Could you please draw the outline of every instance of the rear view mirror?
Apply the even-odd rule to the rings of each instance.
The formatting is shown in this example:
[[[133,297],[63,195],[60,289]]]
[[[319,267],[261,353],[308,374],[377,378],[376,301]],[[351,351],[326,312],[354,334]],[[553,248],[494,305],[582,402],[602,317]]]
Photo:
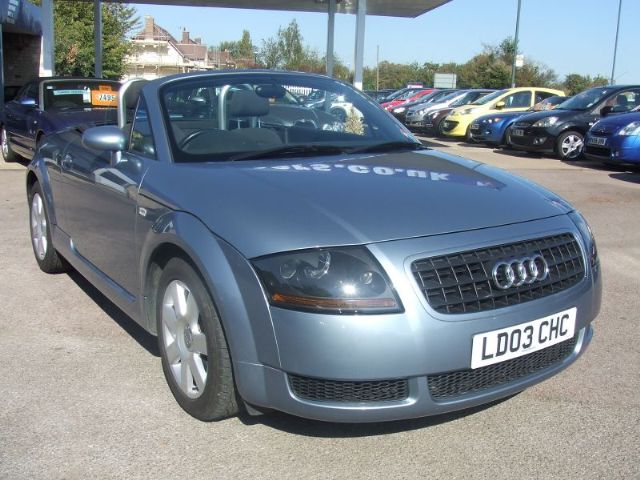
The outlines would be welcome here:
[[[495,104],[495,109],[497,109],[499,110],[504,108],[505,107],[505,103],[504,101],[500,101]]]
[[[601,108],[600,113],[601,116],[604,117],[608,115],[613,111],[613,107],[611,106],[605,106]]]
[[[102,151],[117,152],[125,150],[127,140],[123,131],[118,127],[111,125],[107,125],[105,126],[100,126],[87,129],[82,136],[82,142],[85,147],[96,150]]]
[[[21,104],[21,105],[31,107],[35,107],[36,105],[36,101],[34,98],[30,98],[26,97],[28,98],[23,98],[17,101]]]

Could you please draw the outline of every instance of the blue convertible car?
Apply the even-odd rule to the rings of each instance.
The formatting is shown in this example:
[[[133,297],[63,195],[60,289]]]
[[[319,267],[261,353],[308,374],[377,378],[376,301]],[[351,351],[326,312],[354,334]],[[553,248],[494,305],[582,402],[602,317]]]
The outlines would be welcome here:
[[[587,133],[585,140],[585,156],[589,159],[613,165],[628,164],[640,165],[640,107],[637,107],[632,113],[612,115],[595,123]]]
[[[568,203],[547,190],[492,167],[426,148],[366,95],[341,82],[319,75],[265,71],[201,72],[125,84],[120,91],[117,125],[76,126],[45,137],[28,169],[27,184],[32,244],[36,260],[45,273],[75,268],[141,326],[157,336],[163,371],[172,394],[185,411],[201,420],[217,420],[245,408],[253,414],[270,409],[327,421],[370,422],[418,417],[462,409],[510,396],[565,369],[585,351],[593,335],[592,322],[600,310],[601,276],[595,241],[585,219]],[[307,89],[343,96],[350,110],[346,122],[326,111],[302,106],[290,92]]]
[[[62,77],[48,77],[34,80],[25,85],[10,102],[6,103],[0,122],[1,147],[2,155],[5,161],[14,161],[20,156],[28,159],[32,158],[38,144],[44,135],[78,124],[87,124],[112,123],[116,117],[117,95],[120,83],[115,81],[98,79]]]

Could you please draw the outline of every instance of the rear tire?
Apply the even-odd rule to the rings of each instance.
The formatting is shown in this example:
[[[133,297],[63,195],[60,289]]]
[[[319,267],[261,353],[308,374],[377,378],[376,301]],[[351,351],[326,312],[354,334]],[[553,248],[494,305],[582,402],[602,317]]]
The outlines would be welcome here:
[[[436,135],[437,137],[442,138],[446,137],[444,129],[444,121],[442,120],[435,125],[435,129]]]
[[[40,269],[46,273],[61,273],[69,270],[68,264],[58,253],[53,246],[52,240],[50,219],[48,210],[42,190],[38,182],[35,182],[32,186],[29,192],[29,210],[31,241],[36,260]]]
[[[199,275],[190,264],[181,258],[172,258],[166,265],[161,275],[157,292],[157,307],[156,314],[158,341],[164,375],[171,391],[179,405],[190,415],[202,421],[220,420],[238,413],[238,407],[230,354],[222,327],[212,299]]]
[[[2,156],[5,162],[14,162],[18,160],[19,156],[12,150],[8,140],[8,136],[6,130],[6,129],[3,125],[0,131],[0,138],[1,150]]]

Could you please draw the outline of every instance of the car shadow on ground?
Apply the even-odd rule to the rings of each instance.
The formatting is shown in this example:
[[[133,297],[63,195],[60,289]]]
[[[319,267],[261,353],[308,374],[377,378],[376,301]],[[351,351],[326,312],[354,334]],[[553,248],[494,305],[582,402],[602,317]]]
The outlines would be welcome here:
[[[68,274],[72,281],[88,296],[115,322],[141,346],[149,353],[156,357],[160,356],[156,337],[146,331],[125,313],[121,310],[80,274],[74,270]]]
[[[243,411],[238,417],[245,426],[262,425],[283,431],[287,433],[309,437],[328,438],[348,438],[376,436],[391,434],[432,427],[457,420],[483,411],[508,400],[519,394],[517,393],[508,397],[479,406],[449,413],[414,419],[371,423],[339,423],[325,422],[298,417],[284,413],[271,411],[259,416],[251,416]]]
[[[514,157],[527,158],[548,158],[552,159],[555,157],[548,156],[542,155],[544,154],[530,153],[526,152],[508,148],[493,148],[493,152],[497,154]]]

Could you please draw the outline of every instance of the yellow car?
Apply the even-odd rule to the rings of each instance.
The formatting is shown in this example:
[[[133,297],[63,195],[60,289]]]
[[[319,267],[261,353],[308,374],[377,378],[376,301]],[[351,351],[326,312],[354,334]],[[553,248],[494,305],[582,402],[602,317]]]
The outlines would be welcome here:
[[[483,97],[468,105],[456,108],[444,119],[442,131],[447,136],[469,138],[470,126],[473,120],[483,115],[500,112],[511,112],[524,111],[548,97],[559,95],[564,96],[564,91],[538,87],[519,87],[509,89],[499,90]]]

